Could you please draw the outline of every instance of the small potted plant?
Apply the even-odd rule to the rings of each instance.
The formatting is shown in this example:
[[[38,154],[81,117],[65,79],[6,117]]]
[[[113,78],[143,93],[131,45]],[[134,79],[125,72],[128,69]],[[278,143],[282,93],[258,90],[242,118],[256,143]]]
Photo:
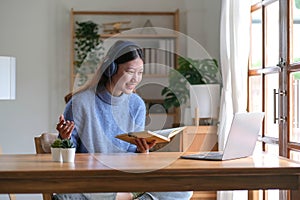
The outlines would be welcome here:
[[[61,162],[62,161],[61,150],[62,144],[62,140],[58,138],[58,139],[55,140],[51,145],[51,150],[52,160],[57,162]]]
[[[61,149],[61,153],[63,162],[74,162],[75,158],[75,153],[76,149],[74,145],[70,139],[64,139],[63,141],[62,139]]]

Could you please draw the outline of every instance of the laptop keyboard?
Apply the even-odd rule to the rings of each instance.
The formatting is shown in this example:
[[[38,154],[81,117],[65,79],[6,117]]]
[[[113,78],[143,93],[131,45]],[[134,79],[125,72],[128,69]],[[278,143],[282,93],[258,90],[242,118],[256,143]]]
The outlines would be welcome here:
[[[202,153],[190,155],[191,156],[197,158],[210,158],[221,159],[223,155],[223,153],[221,152],[202,152]]]
[[[204,157],[209,158],[214,158],[221,159],[223,155],[221,152],[209,152],[205,154],[204,153]]]

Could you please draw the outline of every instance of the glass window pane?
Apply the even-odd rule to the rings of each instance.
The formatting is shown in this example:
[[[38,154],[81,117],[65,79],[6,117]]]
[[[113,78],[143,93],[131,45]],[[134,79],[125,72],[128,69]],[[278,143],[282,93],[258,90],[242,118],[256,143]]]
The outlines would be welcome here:
[[[297,161],[300,161],[300,152],[296,151],[292,151],[291,149],[290,154],[290,159]]]
[[[300,138],[300,72],[295,72],[290,74],[290,103],[289,101],[290,108],[290,132],[289,139],[290,137],[290,142],[298,142],[299,144]]]
[[[262,10],[260,9],[256,11],[251,13],[252,18],[251,31],[251,64],[250,69],[255,69],[262,68]]]
[[[263,149],[262,150],[263,145],[262,147],[262,142],[261,141],[257,141],[256,144],[254,151],[253,155],[254,154],[257,153],[261,154],[261,153]]]
[[[267,190],[266,193],[266,199],[269,200],[279,200],[279,190],[274,190],[276,189],[272,190]]]
[[[263,0],[251,0],[251,5],[261,2]]]
[[[266,50],[265,56],[266,62],[266,66],[275,66],[278,64],[279,54],[279,1],[277,1],[273,3],[266,7],[266,46],[265,50]]]
[[[253,112],[256,111],[262,111],[262,77],[260,76],[253,76],[249,77],[249,111]]]
[[[277,93],[279,86],[279,79],[278,74],[270,74],[265,76],[265,127],[266,133],[265,131],[265,136],[268,136],[278,138],[279,136],[279,129],[278,122],[274,124],[274,120],[275,116],[277,119],[278,115],[278,95],[275,96],[277,98],[274,98],[274,88],[275,89]],[[273,109],[276,108],[275,110]]]
[[[279,155],[279,146],[276,144],[266,144],[265,147],[265,151],[271,154],[275,155]]]
[[[291,63],[296,62],[300,62],[300,36],[299,38],[300,32],[300,0],[293,0],[293,6],[291,7],[292,11],[291,9],[292,16],[291,17],[292,22],[290,23],[291,25],[291,31],[290,33],[291,37],[290,42],[291,56],[290,54],[291,61],[290,61]]]
[[[275,66],[278,64],[279,54],[279,1],[277,1],[266,7],[266,66]]]

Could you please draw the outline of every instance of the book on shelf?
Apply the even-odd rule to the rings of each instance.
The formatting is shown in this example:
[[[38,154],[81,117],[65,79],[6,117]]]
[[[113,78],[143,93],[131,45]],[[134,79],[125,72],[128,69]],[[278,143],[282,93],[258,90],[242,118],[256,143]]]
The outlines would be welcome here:
[[[115,137],[117,138],[130,143],[135,144],[135,139],[138,138],[145,138],[148,143],[152,142],[155,139],[157,144],[160,143],[170,142],[172,137],[176,135],[186,128],[184,127],[178,127],[176,128],[172,128],[159,130],[153,131],[146,130],[137,132],[132,132],[120,134]]]
[[[156,66],[157,64],[157,52],[155,48],[151,48],[150,51],[150,73],[153,74],[157,74]]]
[[[150,47],[150,46],[143,48],[144,54],[145,67],[144,71],[144,75],[168,75],[169,73],[170,68],[176,68],[175,63],[176,56],[175,41],[172,39],[162,39],[158,40],[157,44]]]

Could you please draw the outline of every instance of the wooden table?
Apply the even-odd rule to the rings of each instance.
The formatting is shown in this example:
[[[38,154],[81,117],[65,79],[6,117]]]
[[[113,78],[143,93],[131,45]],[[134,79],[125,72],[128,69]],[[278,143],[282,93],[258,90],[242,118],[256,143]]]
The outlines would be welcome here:
[[[156,153],[144,154],[77,154],[75,163],[60,163],[51,161],[51,155],[47,154],[33,155],[0,155],[0,193],[48,193],[89,192],[140,191],[175,191],[182,190],[206,191],[210,190],[265,189],[289,189],[295,191],[292,198],[299,199],[298,192],[300,184],[299,180],[300,172],[300,164],[287,159],[265,154],[259,154],[252,157],[227,161],[202,161],[177,159],[183,153],[175,152],[154,152]]]

